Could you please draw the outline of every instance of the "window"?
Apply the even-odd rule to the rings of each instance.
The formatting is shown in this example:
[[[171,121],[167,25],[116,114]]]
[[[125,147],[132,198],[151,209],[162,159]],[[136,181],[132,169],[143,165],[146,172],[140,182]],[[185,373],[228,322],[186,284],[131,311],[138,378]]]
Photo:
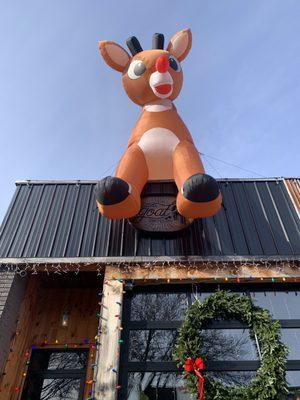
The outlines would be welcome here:
[[[88,355],[88,350],[58,349],[38,349],[32,351],[28,372],[21,399],[24,400],[82,400],[85,380]]]
[[[254,303],[269,310],[275,319],[279,319],[282,327],[282,341],[288,345],[290,350],[287,367],[287,378],[291,388],[300,388],[300,315],[299,310],[300,286],[295,284],[279,284],[275,283],[271,285],[239,285],[227,284],[222,286],[210,285],[171,285],[156,287],[136,287],[131,291],[127,291],[123,303],[123,326],[122,337],[123,341],[120,362],[120,381],[119,400],[159,399],[188,400],[194,399],[185,390],[183,381],[175,363],[172,358],[172,351],[176,338],[177,330],[181,324],[186,309],[196,297],[202,300],[219,288],[226,289],[250,296]],[[248,327],[243,325],[238,321],[216,321],[201,333],[205,338],[208,369],[205,373],[212,375],[226,385],[242,384],[246,386],[253,378],[259,365],[259,351],[258,344],[250,338]]]

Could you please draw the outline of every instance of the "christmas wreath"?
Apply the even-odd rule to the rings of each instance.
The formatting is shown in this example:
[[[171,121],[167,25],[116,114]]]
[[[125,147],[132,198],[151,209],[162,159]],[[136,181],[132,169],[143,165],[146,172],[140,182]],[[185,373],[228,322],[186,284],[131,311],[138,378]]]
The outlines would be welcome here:
[[[183,369],[183,374],[186,379],[187,390],[192,394],[196,395],[199,400],[203,400],[205,395],[205,400],[282,400],[287,398],[288,390],[285,374],[287,352],[287,348],[280,340],[280,323],[272,319],[268,310],[255,306],[247,295],[234,294],[227,291],[219,291],[206,298],[202,304],[197,300],[188,308],[175,345],[174,355],[179,367]],[[229,386],[212,377],[210,373],[205,372],[207,357],[203,352],[203,338],[200,333],[215,319],[222,320],[237,320],[249,326],[250,338],[258,340],[261,356],[261,364],[249,386],[239,385]]]

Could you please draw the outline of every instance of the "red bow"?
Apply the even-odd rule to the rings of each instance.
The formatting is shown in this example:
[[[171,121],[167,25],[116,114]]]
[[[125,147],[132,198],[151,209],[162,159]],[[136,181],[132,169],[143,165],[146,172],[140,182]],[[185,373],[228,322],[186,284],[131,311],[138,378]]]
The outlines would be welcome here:
[[[194,372],[198,378],[199,386],[199,400],[204,400],[204,378],[201,373],[200,371],[204,370],[206,368],[202,358],[198,357],[200,358],[193,359],[189,358],[185,361],[185,371],[190,372],[188,373]]]

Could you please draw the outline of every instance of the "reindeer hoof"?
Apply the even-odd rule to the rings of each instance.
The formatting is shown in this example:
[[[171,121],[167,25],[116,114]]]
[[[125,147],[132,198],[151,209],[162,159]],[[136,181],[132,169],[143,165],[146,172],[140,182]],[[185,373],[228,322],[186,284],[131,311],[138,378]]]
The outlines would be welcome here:
[[[121,202],[127,198],[129,194],[130,190],[128,183],[121,179],[120,178],[108,176],[97,183],[95,188],[95,192],[96,200],[102,205],[113,205]]]
[[[206,174],[196,173],[198,174],[193,175],[187,179],[183,185],[182,192],[183,196],[187,199],[193,202],[209,202],[214,200],[218,197],[220,192],[217,181],[212,177]]]

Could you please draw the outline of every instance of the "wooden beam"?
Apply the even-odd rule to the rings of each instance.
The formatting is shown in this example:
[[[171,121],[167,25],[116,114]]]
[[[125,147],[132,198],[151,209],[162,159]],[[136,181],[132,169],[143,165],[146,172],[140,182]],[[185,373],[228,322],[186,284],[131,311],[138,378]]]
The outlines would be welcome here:
[[[99,348],[94,398],[97,400],[116,400],[117,396],[118,373],[120,345],[119,341],[121,336],[121,319],[123,292],[123,283],[116,280],[110,280],[105,277],[102,300],[100,331],[99,338],[100,343]]]
[[[266,266],[263,265],[257,266],[250,264],[246,264],[239,265],[231,263],[226,265],[208,264],[197,265],[197,267],[172,265],[161,267],[163,266],[143,267],[119,268],[115,266],[108,266],[106,269],[106,275],[107,279],[131,279],[137,281],[145,281],[148,285],[150,280],[154,283],[161,281],[172,283],[177,283],[192,282],[198,280],[205,280],[213,282],[226,280],[231,281],[235,281],[239,279],[253,282],[265,280],[280,279],[288,281],[300,281],[300,268],[289,264],[288,263],[280,268],[273,264]]]

